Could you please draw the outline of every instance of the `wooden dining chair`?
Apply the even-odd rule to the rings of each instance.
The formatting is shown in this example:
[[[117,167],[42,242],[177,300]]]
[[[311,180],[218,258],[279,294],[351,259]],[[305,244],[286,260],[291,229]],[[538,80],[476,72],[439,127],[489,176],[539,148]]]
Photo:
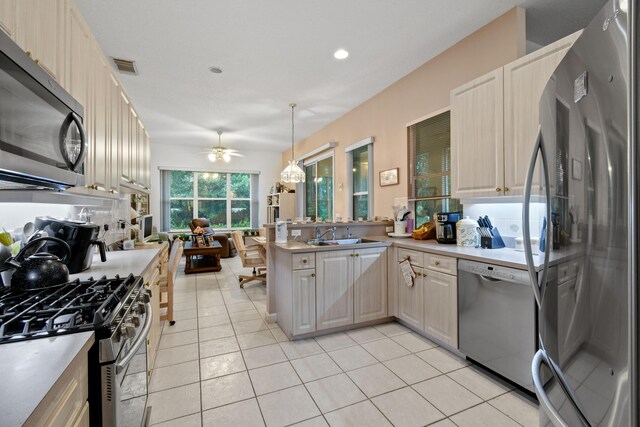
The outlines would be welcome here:
[[[243,275],[239,275],[240,288],[243,288],[246,283],[253,281],[259,281],[266,282],[266,261],[264,256],[258,247],[251,247],[247,248],[245,245],[242,231],[237,230],[232,232],[233,240],[242,262],[243,267],[247,268],[251,267],[253,268],[253,272],[251,276]]]
[[[168,262],[167,265],[167,273],[165,278],[159,282],[160,292],[160,310],[161,308],[160,320],[162,321],[166,320],[171,325],[175,324],[173,317],[173,288],[178,270],[178,268],[183,252],[183,244],[182,240],[176,239],[172,244]]]

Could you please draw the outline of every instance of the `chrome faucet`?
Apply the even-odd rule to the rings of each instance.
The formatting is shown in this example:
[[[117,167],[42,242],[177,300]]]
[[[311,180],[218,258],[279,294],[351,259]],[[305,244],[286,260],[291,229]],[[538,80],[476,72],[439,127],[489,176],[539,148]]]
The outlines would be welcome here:
[[[321,235],[319,231],[319,230],[316,226],[315,230],[316,234],[316,239],[318,239],[319,240],[329,232],[333,233],[332,234],[332,240],[335,240],[336,238],[336,228],[335,226],[325,230]]]

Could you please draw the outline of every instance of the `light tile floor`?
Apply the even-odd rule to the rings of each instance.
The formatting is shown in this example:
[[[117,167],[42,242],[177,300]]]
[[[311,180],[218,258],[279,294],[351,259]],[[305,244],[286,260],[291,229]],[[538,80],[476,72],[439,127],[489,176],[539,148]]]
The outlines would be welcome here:
[[[237,275],[247,273],[237,257],[222,260],[223,268],[221,272],[185,276],[181,268],[174,291],[176,325],[164,324],[148,401],[152,407],[150,424],[161,426],[327,426],[515,426],[538,427],[537,405],[509,386],[395,322],[290,343],[277,324],[266,324],[262,319],[266,309],[265,285],[255,282],[239,289]]]

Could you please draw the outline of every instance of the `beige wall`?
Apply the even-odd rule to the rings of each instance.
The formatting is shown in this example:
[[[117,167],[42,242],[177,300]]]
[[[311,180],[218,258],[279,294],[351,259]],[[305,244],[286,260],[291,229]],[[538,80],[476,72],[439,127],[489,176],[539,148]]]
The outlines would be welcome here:
[[[334,188],[335,212],[341,214],[343,218],[351,216],[347,209],[349,192],[347,188],[347,158],[343,148],[370,136],[375,136],[374,151],[374,215],[392,216],[393,197],[407,196],[407,123],[448,107],[450,90],[516,59],[525,54],[525,32],[524,9],[514,8],[461,41],[333,122],[296,145],[296,153],[307,153],[331,141],[337,141],[339,145],[335,149],[335,175]],[[400,167],[400,185],[378,187],[378,171]],[[283,168],[291,156],[289,150],[283,153]],[[343,192],[337,189],[343,183]]]

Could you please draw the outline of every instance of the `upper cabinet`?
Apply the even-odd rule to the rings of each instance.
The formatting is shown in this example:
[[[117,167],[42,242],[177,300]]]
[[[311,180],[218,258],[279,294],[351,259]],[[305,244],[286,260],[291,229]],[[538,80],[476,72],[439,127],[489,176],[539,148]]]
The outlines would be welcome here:
[[[535,52],[453,90],[451,94],[451,141],[452,165],[452,197],[459,198],[498,196],[516,196],[524,194],[524,183],[536,138],[539,121],[539,101],[545,86],[558,64],[581,33],[580,31],[555,42]],[[540,184],[540,171],[535,171],[533,184]],[[537,194],[540,187],[534,185],[532,193]]]
[[[21,0],[14,2],[15,16],[13,40],[38,64],[57,81],[61,84],[64,71],[63,51],[64,45],[64,38],[65,0],[49,0],[45,1],[31,0]]]
[[[532,147],[536,141],[539,124],[539,101],[548,82],[555,69],[581,33],[581,31],[564,38],[548,46],[509,64],[504,67],[504,164],[505,184],[509,189],[508,195],[523,195],[526,177],[532,152]],[[534,177],[532,190],[535,195],[541,191],[541,172],[538,165],[538,170],[534,173]]]
[[[117,77],[110,61],[105,55],[73,0],[0,0],[0,29],[6,33],[38,64],[75,98],[84,108],[84,123],[88,141],[88,146],[84,169],[86,184],[84,188],[73,188],[68,191],[111,197],[120,192],[148,192],[150,187],[149,174],[150,139],[148,132]]]
[[[503,154],[503,70],[500,68],[451,91],[451,119],[452,197],[459,198],[478,196],[494,196],[501,193],[504,179]]]
[[[15,14],[16,2],[15,0],[0,0],[0,30],[4,31],[8,35],[12,38],[16,37],[15,36],[15,22],[16,18]]]

